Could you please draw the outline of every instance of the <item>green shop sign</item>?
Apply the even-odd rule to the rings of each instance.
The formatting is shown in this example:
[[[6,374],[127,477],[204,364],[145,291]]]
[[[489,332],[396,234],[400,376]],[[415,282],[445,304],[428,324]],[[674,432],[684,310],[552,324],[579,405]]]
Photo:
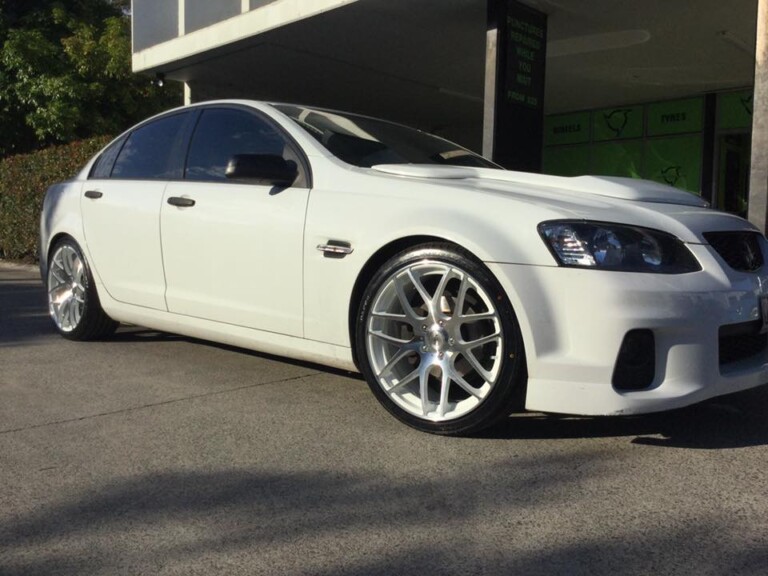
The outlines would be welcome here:
[[[551,116],[546,117],[545,122],[545,129],[544,142],[546,146],[570,144],[576,144],[589,142],[590,138],[590,112],[583,112],[581,113]]]
[[[689,99],[656,103],[648,106],[648,136],[656,136],[700,132],[703,128],[703,98],[693,98]]]

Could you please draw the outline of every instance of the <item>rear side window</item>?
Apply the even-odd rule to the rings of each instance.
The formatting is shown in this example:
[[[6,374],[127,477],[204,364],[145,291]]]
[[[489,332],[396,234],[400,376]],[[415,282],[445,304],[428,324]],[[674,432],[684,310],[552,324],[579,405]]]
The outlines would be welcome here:
[[[276,127],[267,121],[249,112],[233,109],[208,109],[203,112],[195,129],[188,156],[185,178],[191,180],[222,181],[227,180],[225,173],[228,162],[234,155],[245,154],[263,154],[280,156],[291,160],[290,148],[286,140]]]
[[[111,173],[111,178],[128,179],[173,179],[180,178],[182,169],[178,150],[183,127],[188,115],[182,113],[161,118],[139,128],[131,133],[118,155]]]
[[[105,179],[110,177],[115,160],[125,141],[125,137],[113,143],[103,152],[94,165],[90,173],[89,178],[96,179]]]

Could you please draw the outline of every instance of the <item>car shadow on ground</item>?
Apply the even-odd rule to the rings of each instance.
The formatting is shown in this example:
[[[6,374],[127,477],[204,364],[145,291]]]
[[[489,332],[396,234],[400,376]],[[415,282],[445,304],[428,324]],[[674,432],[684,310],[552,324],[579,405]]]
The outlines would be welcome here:
[[[725,449],[764,445],[768,444],[768,386],[758,388],[713,399],[681,409],[659,413],[633,416],[613,417],[584,417],[534,413],[514,414],[500,424],[482,433],[481,437],[501,439],[533,439],[631,437],[634,444],[659,447],[695,449]]]
[[[574,417],[536,413],[515,414],[498,425],[479,434],[475,438],[502,439],[533,439],[631,437],[633,443],[650,446],[698,449],[721,449],[768,445],[768,385],[756,389],[711,400],[683,409],[657,414],[627,417]],[[47,313],[44,290],[39,281],[19,278],[2,279],[0,286],[0,347],[26,345],[45,338],[55,337],[56,331]],[[109,341],[120,343],[185,341],[193,345],[213,347],[239,354],[244,354],[354,379],[365,385],[359,374],[235,347],[134,326],[121,326]]]
[[[632,443],[650,446],[701,449],[722,449],[764,445],[768,444],[768,385],[760,388],[713,399],[686,408],[660,413],[632,416],[612,417],[608,416],[585,417],[527,412],[512,415],[497,426],[473,436],[479,439],[547,439],[632,437]],[[217,343],[135,327],[122,327],[112,339],[124,342],[181,341],[271,360],[356,380],[362,385],[366,385],[360,374]]]

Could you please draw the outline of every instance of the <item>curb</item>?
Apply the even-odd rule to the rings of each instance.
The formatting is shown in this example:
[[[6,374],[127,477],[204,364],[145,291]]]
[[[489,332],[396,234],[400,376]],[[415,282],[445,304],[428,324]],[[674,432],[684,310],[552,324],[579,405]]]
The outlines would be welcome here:
[[[39,274],[39,269],[38,265],[22,263],[13,261],[0,259],[0,269],[9,270],[13,270],[30,272],[34,273],[35,272]]]

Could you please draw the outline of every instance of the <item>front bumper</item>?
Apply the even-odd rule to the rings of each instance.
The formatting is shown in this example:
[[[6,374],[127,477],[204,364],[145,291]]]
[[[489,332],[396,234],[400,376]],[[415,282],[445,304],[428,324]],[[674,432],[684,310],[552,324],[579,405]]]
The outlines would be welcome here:
[[[688,245],[703,267],[703,271],[681,275],[664,275],[616,272],[569,268],[488,264],[507,292],[519,319],[525,343],[528,366],[527,410],[587,415],[637,414],[678,408],[709,398],[758,386],[768,382],[768,352],[764,349],[737,361],[720,363],[720,327],[761,320],[759,296],[768,293],[768,265],[753,273],[744,273],[729,269],[708,245]],[[655,341],[655,377],[647,389],[623,392],[613,386],[612,379],[621,344],[628,331],[638,329],[652,330]]]

